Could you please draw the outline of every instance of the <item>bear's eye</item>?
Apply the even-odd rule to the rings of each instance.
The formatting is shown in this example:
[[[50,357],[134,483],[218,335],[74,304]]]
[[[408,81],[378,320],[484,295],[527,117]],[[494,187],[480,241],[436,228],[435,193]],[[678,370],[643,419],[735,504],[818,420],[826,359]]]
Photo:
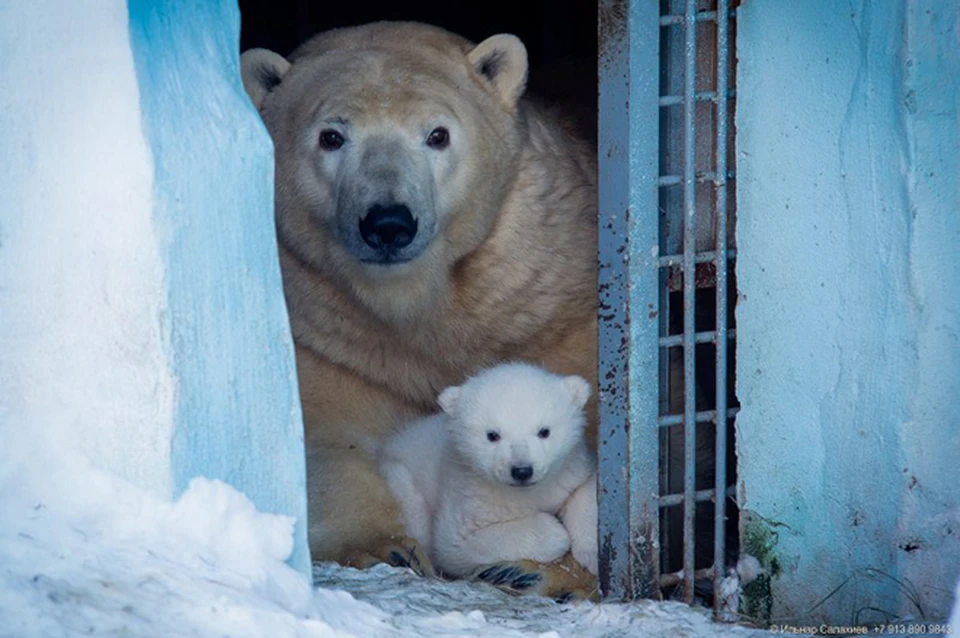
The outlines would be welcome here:
[[[550,429],[548,428],[541,428],[538,432],[538,437],[542,439],[547,439],[550,435]]]
[[[444,127],[437,127],[429,134],[426,140],[426,144],[431,148],[438,150],[444,150],[449,144],[449,131]]]
[[[488,431],[487,433],[487,437],[488,441],[492,442],[496,442],[500,440],[500,434],[494,431]]]
[[[326,151],[335,151],[341,148],[345,142],[343,135],[336,131],[331,129],[326,129],[321,132],[319,136],[319,144],[322,149]]]

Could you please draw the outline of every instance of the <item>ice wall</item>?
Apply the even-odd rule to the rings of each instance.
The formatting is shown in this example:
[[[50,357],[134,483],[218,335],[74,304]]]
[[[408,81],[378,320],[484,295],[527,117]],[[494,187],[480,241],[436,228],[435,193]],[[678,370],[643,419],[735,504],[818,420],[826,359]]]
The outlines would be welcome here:
[[[960,568],[960,399],[960,14],[956,0],[838,2],[811,0],[796,3],[746,2],[738,8],[737,163],[738,231],[737,390],[744,407],[738,417],[739,467],[745,549],[760,555],[773,578],[768,597],[756,591],[748,595],[748,611],[771,618],[847,624],[907,617],[944,620]]]
[[[0,347],[0,448],[8,457],[0,482],[16,481],[14,458],[27,459],[35,452],[53,460],[76,455],[166,500],[180,495],[194,475],[223,479],[249,496],[262,511],[297,516],[293,565],[307,572],[305,482],[301,419],[292,346],[282,294],[272,214],[272,146],[243,90],[239,73],[239,10],[235,3],[223,1],[196,3],[168,0],[105,0],[93,3],[39,1],[0,3],[0,74],[7,89],[0,98]]]

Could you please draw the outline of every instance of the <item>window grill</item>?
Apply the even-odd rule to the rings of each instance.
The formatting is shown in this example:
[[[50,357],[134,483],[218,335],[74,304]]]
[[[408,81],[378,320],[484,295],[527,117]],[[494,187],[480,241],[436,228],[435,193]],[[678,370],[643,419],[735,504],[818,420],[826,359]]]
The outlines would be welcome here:
[[[601,1],[600,6],[600,237],[599,241],[600,327],[600,514],[601,588],[607,598],[667,597],[710,601],[720,610],[719,586],[738,544],[733,429],[737,406],[732,380],[735,331],[731,300],[735,294],[733,109],[735,104],[734,0]]]

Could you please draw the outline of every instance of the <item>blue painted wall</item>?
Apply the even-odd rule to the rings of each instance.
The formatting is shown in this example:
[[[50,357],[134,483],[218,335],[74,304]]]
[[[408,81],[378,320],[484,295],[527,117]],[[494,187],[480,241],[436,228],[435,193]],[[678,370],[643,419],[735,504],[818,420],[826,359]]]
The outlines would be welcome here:
[[[960,254],[960,18],[955,0],[838,2],[809,0],[802,2],[745,2],[738,10],[737,162],[738,326],[737,393],[744,406],[738,418],[739,486],[746,549],[760,554],[772,576],[771,601],[752,600],[754,611],[768,607],[773,619],[879,622],[897,617],[945,619],[960,566]]]
[[[242,87],[239,69],[239,10],[236,3],[223,0],[198,3],[181,0],[129,0],[130,34],[146,134],[154,159],[155,223],[159,230],[168,291],[166,325],[178,389],[171,449],[174,494],[182,492],[195,475],[223,479],[250,497],[262,511],[296,515],[295,551],[290,563],[307,573],[309,565],[306,537],[306,497],[302,426],[292,342],[282,292],[273,217],[273,145]]]

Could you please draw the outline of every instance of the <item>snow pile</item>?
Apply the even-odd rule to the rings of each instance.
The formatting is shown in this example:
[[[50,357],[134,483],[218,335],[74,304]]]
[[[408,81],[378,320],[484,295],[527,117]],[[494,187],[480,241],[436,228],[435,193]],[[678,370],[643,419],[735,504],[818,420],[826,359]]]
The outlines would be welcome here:
[[[769,633],[734,625],[712,623],[709,610],[692,608],[680,602],[639,601],[631,604],[596,604],[584,602],[561,605],[544,598],[529,596],[511,596],[487,584],[460,581],[452,582],[423,579],[408,571],[382,565],[363,571],[326,563],[314,567],[314,583],[321,587],[338,587],[388,613],[399,631],[410,631],[409,635],[452,636],[528,636],[580,638],[666,636],[761,636]]]
[[[83,634],[259,636],[268,628],[272,635],[342,636],[319,618],[313,592],[301,575],[283,562],[293,549],[291,518],[259,513],[247,498],[223,482],[195,479],[177,503],[165,503],[126,482],[94,468],[77,455],[47,455],[37,446],[18,459],[5,458],[0,483],[0,563],[0,636],[46,636]],[[372,610],[355,601],[343,601],[341,609],[370,617]],[[3,449],[27,451],[28,446],[15,444]]]
[[[619,605],[558,605],[546,599],[509,596],[486,584],[424,580],[405,570],[383,566],[363,571],[325,564],[315,568],[316,590],[285,562],[292,549],[292,518],[258,512],[251,501],[225,483],[197,478],[177,502],[166,502],[94,466],[64,443],[7,429],[0,430],[0,449],[5,450],[0,476],[0,636],[126,635],[131,636],[319,636],[578,636],[687,634],[692,635],[747,635],[746,629],[711,624],[708,615],[678,603]]]

